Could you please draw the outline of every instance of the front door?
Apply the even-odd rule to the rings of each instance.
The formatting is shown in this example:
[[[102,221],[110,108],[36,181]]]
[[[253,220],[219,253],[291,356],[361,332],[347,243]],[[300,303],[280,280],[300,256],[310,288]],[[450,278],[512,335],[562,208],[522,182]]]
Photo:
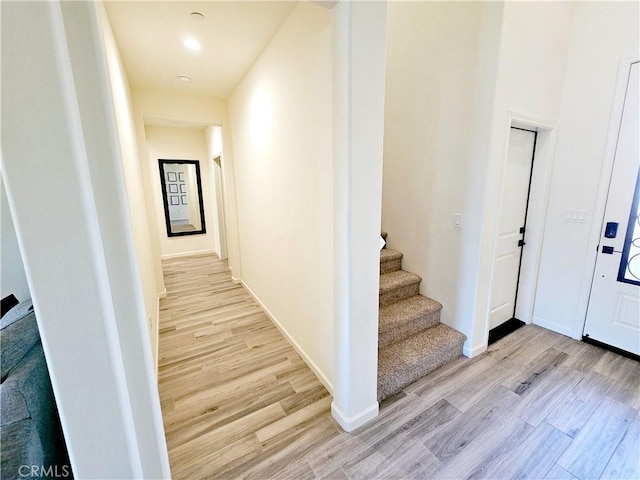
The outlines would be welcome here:
[[[536,132],[513,127],[510,131],[510,136],[505,179],[502,197],[502,205],[498,221],[498,227],[496,239],[496,253],[493,268],[493,275],[490,300],[489,329],[491,330],[515,317],[515,310],[522,251],[524,244],[524,237],[533,158],[535,148]],[[493,336],[490,331],[490,343]]]
[[[639,170],[640,160],[639,63],[634,63],[630,72],[614,159],[614,164],[599,245],[596,265],[583,336],[640,356],[640,174]]]

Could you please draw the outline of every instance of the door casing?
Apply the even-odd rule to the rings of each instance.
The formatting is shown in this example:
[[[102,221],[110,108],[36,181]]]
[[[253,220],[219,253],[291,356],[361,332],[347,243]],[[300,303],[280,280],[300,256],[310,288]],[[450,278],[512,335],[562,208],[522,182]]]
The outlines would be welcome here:
[[[542,248],[544,229],[546,218],[556,139],[556,129],[555,123],[516,112],[510,111],[508,117],[508,122],[504,127],[506,132],[510,132],[510,128],[514,127],[537,131],[537,139],[534,154],[535,161],[531,178],[530,195],[527,216],[527,229],[526,236],[527,248],[523,250],[518,290],[516,317],[528,324],[533,321],[533,312]],[[509,134],[506,134],[503,149],[503,161],[501,166],[500,191],[504,190],[509,144]],[[493,234],[492,257],[492,269],[488,292],[492,291],[494,276],[493,266],[495,262],[497,251],[496,247],[497,223]],[[484,337],[488,340],[489,328],[489,302],[484,316],[485,328]],[[502,194],[496,207],[496,216],[500,212],[503,206]]]

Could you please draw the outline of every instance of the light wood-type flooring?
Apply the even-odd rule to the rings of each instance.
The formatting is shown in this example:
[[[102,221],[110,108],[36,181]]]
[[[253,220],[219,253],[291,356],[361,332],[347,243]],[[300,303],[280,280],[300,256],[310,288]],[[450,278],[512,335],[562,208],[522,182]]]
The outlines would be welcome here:
[[[226,262],[205,255],[167,260],[163,264],[168,295],[161,303],[159,387],[173,478],[178,480],[203,478],[236,479],[404,479],[519,478],[554,479],[640,479],[640,363],[529,324],[490,347],[486,353],[473,359],[461,358],[413,384],[381,405],[379,418],[349,435],[341,430],[330,414],[331,397],[244,289],[232,283]]]

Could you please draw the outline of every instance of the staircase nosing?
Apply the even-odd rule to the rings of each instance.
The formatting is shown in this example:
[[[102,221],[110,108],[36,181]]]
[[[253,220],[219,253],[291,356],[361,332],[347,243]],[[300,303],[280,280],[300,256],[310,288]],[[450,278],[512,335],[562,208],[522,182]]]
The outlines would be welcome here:
[[[419,283],[423,280],[418,275],[401,270],[391,272],[380,275],[380,294],[386,293],[395,289]],[[391,279],[395,280],[391,285],[382,285],[385,283]]]

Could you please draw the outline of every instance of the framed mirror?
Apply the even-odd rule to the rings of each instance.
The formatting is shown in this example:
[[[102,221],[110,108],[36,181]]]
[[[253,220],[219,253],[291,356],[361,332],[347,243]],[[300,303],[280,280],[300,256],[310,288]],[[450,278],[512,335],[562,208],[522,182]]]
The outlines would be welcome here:
[[[202,234],[206,233],[199,161],[195,160],[178,160],[158,159],[167,233],[168,237]]]

